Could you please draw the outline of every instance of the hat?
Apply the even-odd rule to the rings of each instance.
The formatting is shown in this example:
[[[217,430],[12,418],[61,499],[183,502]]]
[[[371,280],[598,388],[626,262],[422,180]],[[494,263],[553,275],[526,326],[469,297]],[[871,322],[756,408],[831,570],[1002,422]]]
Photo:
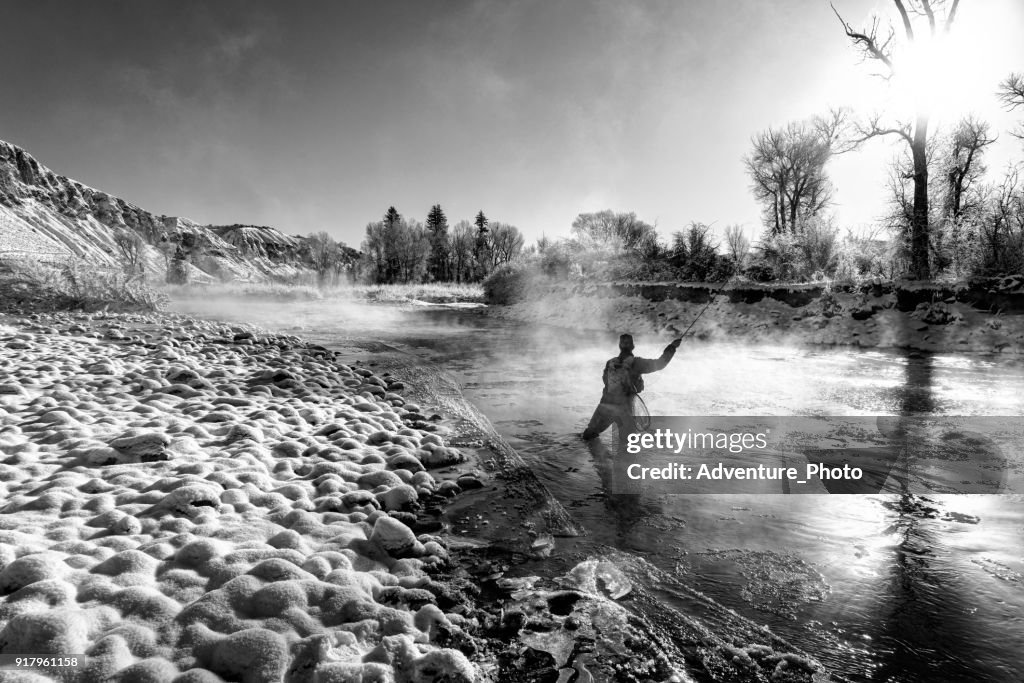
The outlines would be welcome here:
[[[619,337],[619,347],[622,351],[627,349],[632,350],[634,347],[633,337],[629,334],[624,334]]]

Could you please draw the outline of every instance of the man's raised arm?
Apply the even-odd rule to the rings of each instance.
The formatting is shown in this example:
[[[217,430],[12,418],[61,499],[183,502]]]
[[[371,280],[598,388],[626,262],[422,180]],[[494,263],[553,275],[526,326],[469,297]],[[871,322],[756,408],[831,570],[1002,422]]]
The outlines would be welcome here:
[[[655,359],[636,358],[634,366],[639,373],[644,374],[658,371],[666,367],[673,357],[682,340],[683,339],[679,338],[670,343],[664,350],[662,354],[659,358]]]

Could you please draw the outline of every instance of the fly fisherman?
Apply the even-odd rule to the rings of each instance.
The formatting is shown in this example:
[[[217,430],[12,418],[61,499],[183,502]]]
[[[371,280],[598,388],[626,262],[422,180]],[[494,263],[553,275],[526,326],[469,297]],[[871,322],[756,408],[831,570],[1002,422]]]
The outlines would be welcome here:
[[[663,369],[673,357],[682,340],[677,338],[667,346],[660,357],[656,359],[646,359],[633,356],[634,343],[631,334],[622,334],[619,339],[620,354],[606,363],[603,374],[604,388],[600,402],[582,436],[583,440],[592,440],[614,423],[618,424],[621,439],[625,439],[628,432],[637,430],[633,412],[633,398],[643,390],[644,386],[642,375]]]

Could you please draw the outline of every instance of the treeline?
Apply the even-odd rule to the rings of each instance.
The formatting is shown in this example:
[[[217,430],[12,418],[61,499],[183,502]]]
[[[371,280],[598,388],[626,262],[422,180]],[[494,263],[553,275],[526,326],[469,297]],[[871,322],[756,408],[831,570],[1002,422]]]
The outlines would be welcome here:
[[[723,249],[724,243],[715,239],[709,225],[695,222],[664,237],[650,224],[638,218],[634,212],[603,211],[579,214],[573,222],[570,237],[554,240],[544,236],[524,251],[517,268],[553,277],[582,276],[600,280],[621,279],[698,281],[727,278],[735,272],[750,245],[734,244],[743,253],[734,253]]]
[[[767,129],[752,139],[752,152],[744,158],[755,197],[762,205],[764,229],[750,275],[759,280],[804,278],[816,275],[848,277],[866,274],[892,277],[901,275],[958,278],[1019,272],[1024,268],[1024,164],[1012,164],[996,176],[986,167],[986,150],[997,140],[989,123],[972,116],[964,117],[949,128],[932,132],[928,140],[926,160],[915,162],[909,145],[889,164],[887,208],[875,229],[858,235],[841,234],[829,212],[835,190],[827,174],[827,163],[836,155],[854,151],[874,134],[863,123],[850,119],[848,112],[834,111],[824,116]]]
[[[472,223],[463,219],[451,227],[440,204],[431,207],[424,223],[403,217],[392,205],[380,221],[367,224],[361,249],[362,255],[357,265],[358,277],[363,281],[375,283],[418,283],[434,281],[463,283],[480,281],[501,265],[517,259],[523,251],[524,239],[517,226],[489,220],[481,209]]]

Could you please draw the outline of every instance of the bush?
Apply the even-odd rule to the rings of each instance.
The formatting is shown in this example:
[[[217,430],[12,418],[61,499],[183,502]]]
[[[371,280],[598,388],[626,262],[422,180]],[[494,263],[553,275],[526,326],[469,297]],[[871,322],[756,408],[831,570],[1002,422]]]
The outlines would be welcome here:
[[[832,223],[817,218],[813,218],[802,225],[794,242],[799,255],[799,262],[797,266],[797,276],[806,278],[812,277],[819,273],[828,276],[834,274],[839,258],[839,250],[838,229]]]
[[[401,284],[357,285],[343,291],[372,302],[387,303],[404,303],[414,301],[434,303],[475,303],[484,302],[483,286],[476,284],[460,284],[449,282],[435,282],[424,284]]]
[[[598,279],[613,281],[617,280],[657,282],[674,281],[682,279],[682,273],[666,259],[652,259],[642,258],[636,254],[618,258],[609,262],[599,271],[595,275]]]
[[[712,278],[716,272],[720,273],[719,262],[721,258],[717,252],[717,245],[712,242],[710,235],[710,226],[695,222],[690,225],[686,232],[677,231],[673,235],[673,246],[670,260],[680,271],[682,280],[691,281],[706,281]]]
[[[759,253],[757,258],[753,259],[748,271],[753,271],[754,267],[761,264],[760,273],[764,275],[770,274],[769,280],[793,280],[797,278],[801,255],[798,250],[794,236],[787,234],[766,234],[761,240],[757,247]],[[768,281],[753,276],[753,272],[749,272],[747,276],[757,281]]]
[[[776,274],[772,264],[762,258],[758,258],[751,260],[745,268],[741,271],[743,276],[751,281],[763,283],[772,281],[776,279]]]
[[[139,274],[130,276],[118,271],[104,271],[82,261],[71,260],[55,265],[29,259],[7,264],[6,273],[0,280],[0,299],[9,310],[80,310],[157,311],[165,307],[169,300],[164,294],[147,285]]]
[[[739,274],[740,270],[735,260],[730,256],[722,256],[720,255],[716,258],[714,266],[708,275],[706,281],[711,282],[719,282],[729,280],[735,275]]]
[[[563,279],[567,279],[571,270],[573,262],[569,245],[564,240],[545,245],[544,249],[540,250],[539,257],[537,262],[540,273],[548,277]]]
[[[483,282],[484,297],[488,304],[506,305],[525,300],[530,281],[536,276],[524,263],[507,263],[499,266],[487,276]]]
[[[770,234],[763,235],[757,247],[758,253],[743,271],[745,276],[757,282],[780,281],[822,280],[834,275],[841,262],[841,253],[838,229],[829,222],[818,219],[813,219],[803,224],[798,233]],[[846,269],[852,269],[852,263],[845,263]]]
[[[314,286],[295,283],[291,284],[282,282],[248,282],[234,281],[229,283],[219,284],[202,284],[172,285],[163,287],[162,291],[174,299],[182,299],[212,297],[240,297],[278,301],[293,301],[322,300],[324,296],[322,290]]]

